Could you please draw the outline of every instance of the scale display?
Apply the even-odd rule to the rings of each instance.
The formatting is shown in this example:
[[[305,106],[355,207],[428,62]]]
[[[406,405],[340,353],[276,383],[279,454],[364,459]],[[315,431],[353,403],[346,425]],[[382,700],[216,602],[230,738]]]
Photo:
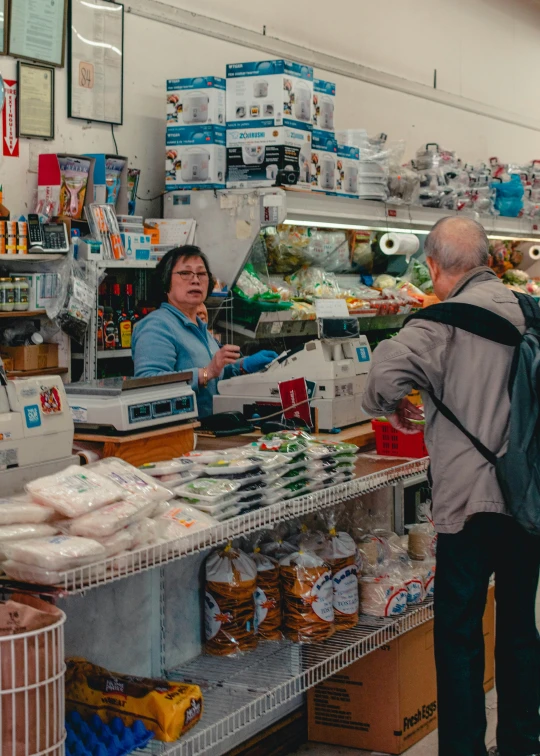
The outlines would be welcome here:
[[[130,424],[147,421],[153,419],[168,417],[173,417],[194,411],[194,401],[192,395],[184,395],[169,399],[129,405],[128,410]]]

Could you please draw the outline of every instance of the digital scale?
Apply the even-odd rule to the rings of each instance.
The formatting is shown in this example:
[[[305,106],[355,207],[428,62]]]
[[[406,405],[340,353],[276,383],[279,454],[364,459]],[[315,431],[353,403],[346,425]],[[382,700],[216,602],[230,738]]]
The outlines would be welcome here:
[[[131,433],[150,428],[182,423],[198,416],[195,394],[191,388],[192,372],[184,372],[154,376],[149,378],[109,378],[69,384],[65,387],[75,427],[86,431],[126,433]]]

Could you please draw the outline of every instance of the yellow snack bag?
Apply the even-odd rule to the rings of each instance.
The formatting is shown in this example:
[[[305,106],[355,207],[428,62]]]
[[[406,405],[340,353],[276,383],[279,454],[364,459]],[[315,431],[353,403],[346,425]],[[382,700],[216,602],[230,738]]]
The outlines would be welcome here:
[[[83,718],[97,713],[104,722],[109,723],[114,717],[120,717],[126,726],[131,727],[135,720],[141,720],[147,729],[153,732],[157,741],[172,742],[178,740],[180,736],[196,724],[202,716],[203,708],[203,698],[199,686],[192,684],[176,683],[160,680],[118,674],[93,664],[81,658],[72,658],[67,660],[66,680],[66,711],[77,711]]]

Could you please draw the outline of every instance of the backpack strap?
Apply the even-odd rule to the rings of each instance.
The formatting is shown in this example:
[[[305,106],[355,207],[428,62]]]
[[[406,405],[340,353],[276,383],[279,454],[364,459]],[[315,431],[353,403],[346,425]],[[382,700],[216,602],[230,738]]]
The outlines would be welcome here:
[[[519,292],[513,292],[517,299],[523,314],[527,328],[535,328],[540,329],[540,308],[535,299],[529,295]]]
[[[446,418],[468,438],[471,443],[484,458],[491,464],[495,466],[497,462],[497,456],[486,447],[482,443],[479,439],[472,435],[461,423],[455,415],[441,400],[436,397],[433,393],[429,392],[429,395],[436,407]]]
[[[426,320],[456,327],[494,342],[515,347],[521,342],[522,336],[518,329],[507,319],[491,311],[473,304],[444,302],[426,308],[410,315],[405,321],[404,326],[413,320]],[[537,305],[539,322],[540,326],[540,309]],[[522,295],[526,299],[530,301],[530,297]]]

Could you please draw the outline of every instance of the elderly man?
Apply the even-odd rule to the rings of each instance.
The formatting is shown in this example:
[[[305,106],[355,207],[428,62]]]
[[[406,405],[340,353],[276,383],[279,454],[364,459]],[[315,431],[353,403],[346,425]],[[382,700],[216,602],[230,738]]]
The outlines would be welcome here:
[[[513,349],[442,323],[412,319],[393,340],[384,341],[375,351],[364,400],[364,410],[373,417],[385,415],[394,427],[409,433],[420,412],[405,398],[414,387],[423,392],[426,420],[426,443],[430,453],[433,482],[433,518],[439,535],[435,592],[435,649],[438,683],[439,729],[439,756],[485,756],[486,719],[483,686],[484,665],[482,619],[490,576],[495,571],[497,612],[496,643],[496,678],[498,697],[498,753],[502,756],[527,756],[540,753],[540,641],[535,622],[535,603],[540,565],[540,539],[528,534],[510,517],[493,468],[454,425],[436,410],[429,393],[444,401],[468,431],[497,453],[503,450],[508,437],[510,407],[508,385]],[[440,299],[476,305],[501,315],[524,333],[524,318],[517,300],[489,268],[489,244],[483,227],[471,219],[451,217],[438,221],[427,238],[424,247],[436,294]]]

